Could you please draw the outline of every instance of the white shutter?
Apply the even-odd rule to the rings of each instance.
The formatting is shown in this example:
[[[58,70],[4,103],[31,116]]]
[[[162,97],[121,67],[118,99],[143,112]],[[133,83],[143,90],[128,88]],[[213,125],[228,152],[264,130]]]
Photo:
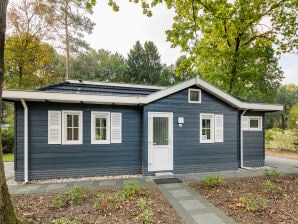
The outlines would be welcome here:
[[[249,128],[249,116],[241,116],[241,126],[242,130],[248,130]]]
[[[122,141],[122,114],[120,113],[111,113],[111,143],[121,143]]]
[[[61,144],[61,111],[48,111],[48,144]]]
[[[215,142],[223,142],[224,140],[224,122],[223,117],[224,119],[223,115],[215,115]]]

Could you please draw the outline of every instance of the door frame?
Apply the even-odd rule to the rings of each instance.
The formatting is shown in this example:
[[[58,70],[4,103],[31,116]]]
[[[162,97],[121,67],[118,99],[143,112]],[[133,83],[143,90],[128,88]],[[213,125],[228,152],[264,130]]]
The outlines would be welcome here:
[[[153,162],[152,160],[153,154],[153,121],[151,124],[153,117],[168,117],[169,119],[169,124],[168,122],[169,128],[169,138],[168,142],[169,148],[169,167],[165,170],[169,171],[173,170],[173,142],[174,138],[173,127],[173,112],[148,112],[148,172],[155,171],[164,171],[164,169],[162,169],[150,168],[150,164],[154,163]]]

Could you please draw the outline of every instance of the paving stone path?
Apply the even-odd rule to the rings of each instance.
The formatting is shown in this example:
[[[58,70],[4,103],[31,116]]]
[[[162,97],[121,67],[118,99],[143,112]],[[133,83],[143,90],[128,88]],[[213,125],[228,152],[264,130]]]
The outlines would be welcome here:
[[[167,184],[157,185],[160,190],[180,216],[186,224],[234,224],[237,223],[231,218],[227,216],[221,211],[205,199],[199,194],[183,183],[175,183],[173,184]]]

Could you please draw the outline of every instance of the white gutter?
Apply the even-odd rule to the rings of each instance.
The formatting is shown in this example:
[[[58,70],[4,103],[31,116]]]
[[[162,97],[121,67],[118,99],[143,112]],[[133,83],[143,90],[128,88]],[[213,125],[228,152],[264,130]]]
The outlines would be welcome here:
[[[242,119],[243,115],[248,111],[246,110],[244,110],[241,115],[240,118],[240,168],[244,168],[243,161],[243,132],[242,123]]]
[[[23,106],[24,110],[24,182],[27,183],[28,183],[28,108],[24,99],[21,99],[21,102]]]

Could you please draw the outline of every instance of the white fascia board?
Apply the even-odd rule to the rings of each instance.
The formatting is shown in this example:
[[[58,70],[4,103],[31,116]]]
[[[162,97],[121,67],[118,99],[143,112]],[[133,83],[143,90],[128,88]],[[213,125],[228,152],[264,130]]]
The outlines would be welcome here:
[[[150,103],[154,101],[162,98],[177,92],[181,90],[185,89],[191,86],[196,85],[196,78],[194,78],[176,85],[165,89],[151,94],[144,98],[144,104],[146,104]]]
[[[33,91],[27,91],[7,90],[3,90],[3,99],[14,100],[18,100],[23,99],[33,101],[45,101],[56,102],[79,103],[83,103],[102,104],[106,104],[129,105],[137,105],[142,103],[144,97],[138,97],[116,96],[110,96],[112,95],[105,96],[101,95],[81,94],[75,93],[75,94],[55,92]]]
[[[75,84],[81,84],[98,85],[102,85],[109,86],[120,87],[137,88],[148,89],[152,89],[161,90],[167,88],[165,87],[156,86],[144,85],[132,84],[120,83],[116,83],[100,82],[88,81],[70,80],[66,80],[67,82]]]
[[[284,108],[283,105],[268,104],[256,103],[252,103],[242,102],[242,108],[239,109],[245,109],[257,111],[283,111]]]

